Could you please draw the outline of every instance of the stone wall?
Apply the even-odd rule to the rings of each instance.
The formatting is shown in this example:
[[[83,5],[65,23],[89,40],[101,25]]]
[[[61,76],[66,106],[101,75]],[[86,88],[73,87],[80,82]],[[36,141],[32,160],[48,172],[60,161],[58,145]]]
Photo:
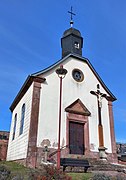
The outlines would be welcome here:
[[[7,150],[8,146],[9,132],[4,131],[0,131],[0,160],[6,160]]]

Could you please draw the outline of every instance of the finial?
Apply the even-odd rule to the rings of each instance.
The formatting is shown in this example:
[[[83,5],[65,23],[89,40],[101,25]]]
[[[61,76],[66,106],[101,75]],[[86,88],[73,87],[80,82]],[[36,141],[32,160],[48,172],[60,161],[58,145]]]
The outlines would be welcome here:
[[[71,14],[71,17],[70,24],[72,28],[74,22],[73,21],[73,15],[77,15],[74,13],[73,14],[73,9],[71,5],[71,11],[69,11],[67,12]]]

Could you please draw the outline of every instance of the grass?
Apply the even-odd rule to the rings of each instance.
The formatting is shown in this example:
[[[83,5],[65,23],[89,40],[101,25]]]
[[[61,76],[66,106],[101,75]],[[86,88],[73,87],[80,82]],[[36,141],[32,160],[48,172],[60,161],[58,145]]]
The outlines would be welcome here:
[[[67,172],[68,176],[72,177],[72,180],[88,180],[93,176],[92,173],[68,173]]]
[[[24,179],[25,180],[30,179],[28,178],[30,173],[34,171],[33,169],[27,168],[22,165],[19,164],[19,163],[8,161],[0,161],[0,166],[4,166],[5,168],[11,172],[11,177],[18,176],[20,180],[20,177],[23,177]],[[68,176],[72,177],[72,180],[79,180],[77,179],[82,180],[87,180],[92,177],[92,173],[68,173],[67,172]]]
[[[27,170],[27,168],[22,165],[19,164],[15,162],[7,161],[0,161],[0,165],[4,166],[5,167],[9,170],[15,172],[26,172]]]
[[[11,172],[11,176],[10,174],[11,177],[18,176],[19,178],[22,177],[27,180],[29,176],[29,174],[31,170],[28,168],[24,167],[24,166],[19,164],[19,163],[8,161],[10,162],[4,161],[0,161],[0,167],[4,166],[5,168]]]
[[[6,179],[6,180],[10,180],[14,178],[14,177],[19,180],[23,179],[24,180],[35,180],[39,178],[39,180],[44,178],[41,177],[45,176],[44,177],[49,175],[50,170],[52,171],[55,176],[56,177],[55,170],[53,169],[48,168],[50,167],[43,169],[35,169],[24,167],[24,166],[19,164],[19,163],[8,161],[10,162],[4,161],[0,161],[0,172],[2,172],[2,167],[5,167],[6,170],[10,171],[10,173]],[[72,178],[72,180],[88,180],[92,178],[94,179],[94,176],[95,174],[90,172],[84,173],[78,173],[70,172],[72,173],[67,173],[68,176]],[[111,176],[110,179],[115,180],[113,179],[118,179],[119,176],[119,179],[121,180],[125,179],[125,177],[119,174],[118,177],[116,176],[118,175]],[[102,177],[103,175],[98,173],[96,178],[95,179],[98,179],[98,176]],[[52,173],[51,175],[48,177],[52,177]],[[60,178],[54,178],[59,180]],[[1,173],[0,175],[0,180],[1,178]],[[48,171],[46,170],[47,168],[48,170]],[[45,173],[46,171],[46,175]],[[62,175],[61,173],[60,175]],[[107,177],[107,174],[106,175]]]

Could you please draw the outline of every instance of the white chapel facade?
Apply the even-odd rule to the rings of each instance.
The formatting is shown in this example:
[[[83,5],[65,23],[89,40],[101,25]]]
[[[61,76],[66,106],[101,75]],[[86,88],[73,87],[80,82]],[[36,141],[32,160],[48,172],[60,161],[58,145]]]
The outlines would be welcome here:
[[[59,94],[60,88],[59,79],[55,71],[62,65],[67,71],[67,74],[63,80],[62,89],[61,125],[61,135],[60,139],[61,157],[84,158],[95,158],[99,159],[99,148],[105,149],[106,159],[111,162],[117,162],[115,137],[114,130],[114,124],[112,104],[116,99],[114,96],[104,83],[90,62],[87,58],[82,57],[83,39],[79,30],[72,27],[65,31],[61,40],[62,52],[62,58],[57,62],[44,70],[33,74],[28,77],[13,102],[10,108],[12,115],[12,121],[10,131],[10,135],[8,147],[7,160],[19,161],[28,166],[35,167],[39,165],[44,157],[44,150],[46,145],[49,151],[48,154],[48,159],[54,160],[52,162],[57,162],[56,154],[58,146],[59,100]],[[100,124],[99,121],[99,112],[100,114]],[[92,91],[97,93],[92,94]]]

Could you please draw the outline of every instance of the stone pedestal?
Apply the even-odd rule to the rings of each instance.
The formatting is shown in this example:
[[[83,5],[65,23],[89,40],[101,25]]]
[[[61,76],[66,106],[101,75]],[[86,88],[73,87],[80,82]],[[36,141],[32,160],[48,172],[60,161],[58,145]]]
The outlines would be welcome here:
[[[45,153],[44,160],[47,164],[48,154],[49,150],[47,145],[45,145],[45,149],[44,147],[43,152]]]
[[[106,160],[107,158],[106,152],[105,152],[107,148],[103,147],[99,147],[98,149],[99,151],[99,155],[100,159]]]

